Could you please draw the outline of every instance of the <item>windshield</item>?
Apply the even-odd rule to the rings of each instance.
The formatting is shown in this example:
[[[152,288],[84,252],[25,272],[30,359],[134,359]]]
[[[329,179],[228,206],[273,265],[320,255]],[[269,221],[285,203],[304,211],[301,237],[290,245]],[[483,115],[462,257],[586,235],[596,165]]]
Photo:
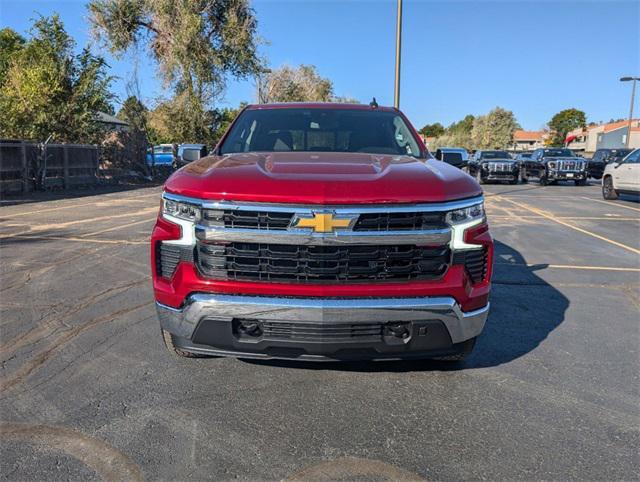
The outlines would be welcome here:
[[[246,110],[235,123],[220,149],[221,154],[247,152],[281,152],[294,151],[317,152],[352,152],[380,154],[420,156],[420,149],[409,128],[400,115],[394,112],[369,110],[305,108]]]
[[[544,156],[547,157],[575,157],[572,151],[568,149],[544,149]]]
[[[619,149],[613,151],[609,153],[608,158],[611,159],[621,160],[623,158],[633,150],[631,149]]]
[[[198,160],[201,156],[201,150],[198,148],[183,148],[181,156],[183,160],[191,161]]]
[[[442,156],[442,160],[449,163],[458,163],[464,160],[463,159],[462,153],[458,152],[443,152]]]
[[[481,153],[481,159],[509,159],[511,156],[505,151],[485,151]]]

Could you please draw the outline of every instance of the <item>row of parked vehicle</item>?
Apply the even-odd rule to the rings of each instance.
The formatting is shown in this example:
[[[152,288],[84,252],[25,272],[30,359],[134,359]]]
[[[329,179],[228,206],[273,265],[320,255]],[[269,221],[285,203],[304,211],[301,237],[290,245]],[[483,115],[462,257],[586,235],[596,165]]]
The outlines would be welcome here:
[[[586,159],[565,148],[540,148],[533,151],[520,153],[513,157],[509,152],[502,150],[478,150],[470,157],[467,151],[462,148],[449,147],[437,149],[435,155],[436,159],[449,163],[464,170],[477,179],[482,184],[492,181],[506,182],[516,184],[521,181],[526,183],[531,179],[537,179],[542,185],[553,184],[559,181],[571,181],[578,185],[586,185],[588,178],[602,179],[606,164],[613,163],[619,163],[632,149],[599,149],[591,159]]]
[[[175,170],[195,160],[205,157],[208,153],[208,149],[206,145],[202,144],[161,144],[149,148],[147,151],[147,162],[149,166],[157,166],[170,167]]]

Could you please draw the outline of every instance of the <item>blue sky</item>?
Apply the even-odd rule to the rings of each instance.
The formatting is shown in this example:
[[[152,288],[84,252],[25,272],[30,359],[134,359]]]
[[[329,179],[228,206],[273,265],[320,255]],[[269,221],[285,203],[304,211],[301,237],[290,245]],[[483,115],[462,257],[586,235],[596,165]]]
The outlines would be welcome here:
[[[628,116],[630,85],[617,81],[621,75],[640,75],[640,1],[464,1],[451,0],[439,1],[404,0],[404,15],[401,108],[417,127],[438,121],[446,125],[469,114],[480,115],[498,105],[513,111],[525,129],[539,129],[560,109],[575,107],[585,111],[589,121],[605,121]],[[322,75],[332,79],[336,94],[351,96],[367,103],[374,95],[380,104],[391,104],[393,100],[395,1],[254,0],[260,35],[268,42],[260,48],[272,68],[282,65],[315,64]],[[90,41],[89,26],[84,0],[0,0],[0,24],[25,33],[35,12],[47,15],[57,11],[80,47]],[[126,97],[128,83],[137,76],[143,98],[150,101],[166,94],[156,76],[155,66],[142,50],[119,61],[107,55],[113,74],[119,77],[113,87],[122,100]],[[219,105],[234,106],[241,101],[254,101],[254,89],[251,82],[230,80],[226,94]]]

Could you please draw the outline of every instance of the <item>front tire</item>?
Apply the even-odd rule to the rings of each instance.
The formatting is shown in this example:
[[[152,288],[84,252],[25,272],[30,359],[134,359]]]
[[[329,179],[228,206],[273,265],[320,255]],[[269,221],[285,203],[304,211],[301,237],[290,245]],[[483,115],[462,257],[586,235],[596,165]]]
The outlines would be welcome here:
[[[539,178],[539,184],[542,186],[548,186],[550,183],[548,179],[545,175],[544,175]]]
[[[618,199],[618,192],[614,189],[612,178],[609,176],[604,179],[602,186],[603,199],[607,200],[614,200]]]
[[[438,357],[433,357],[432,360],[450,363],[456,363],[461,362],[469,356],[473,351],[476,341],[476,336],[464,342],[462,348],[461,352],[456,354]]]
[[[207,356],[201,355],[194,353],[189,352],[176,347],[173,340],[171,333],[163,329],[161,330],[164,344],[167,349],[172,356],[180,358],[202,358]]]
[[[482,185],[486,183],[486,181],[482,178],[481,169],[482,168],[478,168],[476,172],[476,179],[478,183]]]

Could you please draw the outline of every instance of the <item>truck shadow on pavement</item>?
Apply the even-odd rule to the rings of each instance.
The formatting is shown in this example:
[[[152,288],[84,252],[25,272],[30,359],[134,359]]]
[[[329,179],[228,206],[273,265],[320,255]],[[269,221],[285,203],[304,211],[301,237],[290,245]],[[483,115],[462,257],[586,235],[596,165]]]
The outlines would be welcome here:
[[[513,361],[535,350],[564,320],[566,311],[570,302],[559,290],[541,278],[536,273],[547,268],[547,264],[535,265],[528,265],[520,252],[503,243],[496,240],[493,282],[491,300],[491,311],[483,332],[478,339],[473,353],[464,362],[456,363],[420,360],[364,362],[336,362],[320,363],[273,360],[268,361],[254,360],[243,360],[248,363],[294,368],[364,372],[452,371],[498,366]]]

